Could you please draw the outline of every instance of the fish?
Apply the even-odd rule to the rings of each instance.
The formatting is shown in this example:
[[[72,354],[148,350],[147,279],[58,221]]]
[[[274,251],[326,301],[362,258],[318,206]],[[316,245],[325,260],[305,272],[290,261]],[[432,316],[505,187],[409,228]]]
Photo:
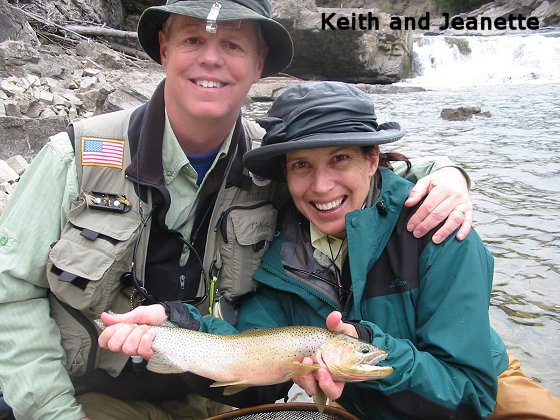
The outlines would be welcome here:
[[[215,381],[210,387],[224,387],[224,395],[234,394],[248,387],[279,384],[288,381],[294,377],[316,371],[320,364],[305,365],[294,361],[307,356],[312,356],[326,365],[335,381],[357,382],[384,378],[393,372],[392,367],[377,365],[388,357],[387,352],[371,344],[341,333],[337,333],[321,327],[305,326],[293,326],[247,330],[241,333],[225,335],[207,333],[176,327],[169,323],[165,326],[146,326],[156,334],[152,345],[155,355],[147,361],[147,370],[162,374],[169,374],[190,372]],[[327,398],[325,394],[321,392],[313,397],[319,410],[323,412]],[[104,327],[102,320],[96,320],[97,326]]]

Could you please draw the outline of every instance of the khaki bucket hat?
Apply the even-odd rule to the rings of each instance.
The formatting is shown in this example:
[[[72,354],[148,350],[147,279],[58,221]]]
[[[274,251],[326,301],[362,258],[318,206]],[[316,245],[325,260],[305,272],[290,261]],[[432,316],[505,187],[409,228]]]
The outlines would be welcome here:
[[[272,5],[270,0],[181,0],[168,0],[164,6],[155,6],[147,8],[141,16],[138,25],[138,36],[140,44],[148,55],[155,61],[161,64],[158,34],[170,14],[176,14],[209,21],[219,22],[237,20],[254,20],[260,24],[269,52],[264,67],[262,76],[266,77],[282,71],[290,65],[293,55],[293,45],[291,37],[287,30],[279,23],[271,19]]]

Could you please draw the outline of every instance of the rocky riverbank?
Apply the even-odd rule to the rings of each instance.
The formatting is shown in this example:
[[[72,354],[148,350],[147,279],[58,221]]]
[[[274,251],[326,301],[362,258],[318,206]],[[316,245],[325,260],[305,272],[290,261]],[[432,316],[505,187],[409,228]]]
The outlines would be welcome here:
[[[49,9],[54,3],[41,0],[24,5],[21,9],[13,6],[5,0],[0,0],[0,124],[0,212],[26,166],[47,141],[49,136],[63,130],[71,121],[94,115],[137,106],[147,101],[164,76],[160,66],[142,57],[124,53],[85,36],[71,36],[54,23],[54,19],[75,21],[81,16],[92,22],[107,22],[115,26],[127,24],[129,29],[135,26],[135,17],[152,1],[127,2],[129,9],[114,13],[116,0],[108,2],[77,0],[57,2],[57,11]],[[398,36],[394,30],[390,33],[379,31],[317,31],[317,19],[321,12],[337,9],[317,7],[313,0],[284,0],[275,2],[275,17],[290,29],[296,45],[296,57],[288,75],[268,78],[254,85],[247,97],[247,101],[272,101],[290,85],[310,79],[327,79],[359,82],[364,79],[378,80],[385,84],[363,83],[356,85],[368,93],[391,93],[404,90],[388,84],[402,77],[403,58],[411,55],[410,35],[407,30]],[[558,22],[560,0],[549,2],[530,0],[510,0],[493,2],[480,12],[486,15],[501,15],[521,10],[526,16],[537,14],[548,22]],[[379,11],[372,2],[361,1],[349,5],[375,11],[386,16],[390,14]],[[421,1],[404,2],[414,9],[393,12],[413,15],[419,11]],[[44,11],[51,21],[36,14]],[[335,72],[328,75],[319,72],[326,69]],[[329,65],[324,64],[325,57],[329,57]],[[346,9],[344,13],[348,15],[353,9]],[[359,61],[348,61],[352,57]]]

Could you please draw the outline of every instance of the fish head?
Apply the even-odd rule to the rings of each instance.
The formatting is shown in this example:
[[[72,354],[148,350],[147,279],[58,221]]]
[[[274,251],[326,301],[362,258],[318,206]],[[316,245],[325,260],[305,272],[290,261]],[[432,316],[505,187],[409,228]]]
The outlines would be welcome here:
[[[335,380],[346,382],[356,382],[382,378],[391,374],[393,370],[390,366],[379,366],[377,365],[388,357],[387,352],[371,344],[343,334],[336,334],[319,348],[316,355],[317,359],[322,361],[327,367]]]

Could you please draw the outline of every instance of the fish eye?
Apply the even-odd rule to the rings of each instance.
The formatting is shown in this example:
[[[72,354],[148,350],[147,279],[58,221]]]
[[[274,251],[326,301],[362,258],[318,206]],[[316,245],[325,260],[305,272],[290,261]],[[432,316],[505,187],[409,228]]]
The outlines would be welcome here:
[[[369,346],[365,345],[363,345],[358,348],[358,351],[363,354],[367,354],[371,351],[370,350]]]

